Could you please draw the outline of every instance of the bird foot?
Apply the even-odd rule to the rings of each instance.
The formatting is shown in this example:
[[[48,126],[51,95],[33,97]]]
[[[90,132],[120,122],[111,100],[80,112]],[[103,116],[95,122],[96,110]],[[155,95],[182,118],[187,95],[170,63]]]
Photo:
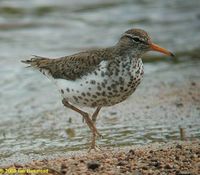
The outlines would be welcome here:
[[[96,152],[102,152],[103,150],[97,145],[91,145],[89,149],[88,148],[88,153],[89,153],[93,150]]]

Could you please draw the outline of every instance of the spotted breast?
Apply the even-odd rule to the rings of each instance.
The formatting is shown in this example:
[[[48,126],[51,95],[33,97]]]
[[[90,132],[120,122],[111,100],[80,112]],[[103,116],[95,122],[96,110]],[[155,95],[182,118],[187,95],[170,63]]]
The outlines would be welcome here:
[[[126,99],[134,92],[136,88],[139,84],[143,76],[143,66],[141,58],[137,59],[126,57],[128,58],[120,58],[113,60],[104,60],[100,62],[98,68],[97,66],[95,70],[88,74],[83,76],[75,81],[71,80],[61,79],[55,79],[55,82],[58,87],[59,88],[63,98],[74,104],[81,106],[95,107],[98,106],[110,106],[118,103]]]

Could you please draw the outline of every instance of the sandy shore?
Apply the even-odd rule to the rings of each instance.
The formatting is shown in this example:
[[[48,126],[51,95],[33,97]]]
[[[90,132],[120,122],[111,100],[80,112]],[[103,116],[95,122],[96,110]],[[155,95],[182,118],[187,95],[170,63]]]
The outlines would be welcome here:
[[[49,160],[35,161],[26,165],[14,164],[8,168],[13,171],[15,170],[17,171],[21,170],[32,171],[43,171],[43,173],[35,173],[38,174],[65,174],[69,175],[74,174],[74,175],[79,174],[83,175],[84,174],[90,175],[95,174],[114,175],[129,174],[134,175],[159,174],[192,175],[196,175],[200,174],[200,139],[195,141],[185,141],[183,142],[179,141],[167,143],[156,143],[143,146],[134,146],[122,148],[118,148],[113,150],[105,150],[102,152],[93,152],[89,153],[85,152],[76,152],[67,157],[62,157],[55,159]]]

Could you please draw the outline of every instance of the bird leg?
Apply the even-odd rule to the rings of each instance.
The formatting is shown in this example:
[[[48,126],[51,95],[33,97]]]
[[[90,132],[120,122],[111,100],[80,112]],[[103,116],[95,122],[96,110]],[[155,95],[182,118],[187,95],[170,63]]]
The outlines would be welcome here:
[[[62,102],[64,106],[69,108],[77,112],[82,115],[88,126],[92,132],[95,137],[97,136],[95,135],[101,136],[101,135],[96,128],[96,127],[91,119],[90,120],[89,114],[81,110],[70,104],[67,100],[63,99]]]
[[[94,123],[95,124],[96,123],[96,119],[98,115],[100,110],[101,110],[101,107],[100,106],[98,107],[97,108],[93,114],[92,116],[92,120]]]
[[[97,150],[97,149],[101,150],[100,147],[99,148],[96,144],[96,136],[93,132],[92,134],[92,140],[90,149],[88,151],[89,153],[92,149]],[[98,115],[101,108],[102,107],[97,107],[97,108],[93,114],[92,116],[92,120],[94,124],[95,126],[96,124],[96,119]]]

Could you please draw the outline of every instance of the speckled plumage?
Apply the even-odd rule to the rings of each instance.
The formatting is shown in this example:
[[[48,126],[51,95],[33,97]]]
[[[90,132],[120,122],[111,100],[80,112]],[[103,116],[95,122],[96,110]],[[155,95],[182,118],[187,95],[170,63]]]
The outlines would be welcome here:
[[[151,42],[150,38],[146,32],[140,29],[130,29],[123,34],[116,45],[107,48],[90,50],[72,55],[54,59],[45,58],[36,56],[29,60],[21,61],[28,64],[32,67],[37,69],[52,80],[57,86],[61,94],[63,99],[62,101],[65,106],[81,114],[84,119],[91,130],[93,134],[92,136],[91,149],[96,149],[95,143],[96,135],[100,135],[95,126],[96,119],[101,107],[114,105],[125,100],[134,92],[141,81],[144,72],[143,70],[142,55],[148,51],[152,50],[161,52],[173,56],[172,53]],[[74,105],[78,106],[97,107],[92,116],[76,107]]]

